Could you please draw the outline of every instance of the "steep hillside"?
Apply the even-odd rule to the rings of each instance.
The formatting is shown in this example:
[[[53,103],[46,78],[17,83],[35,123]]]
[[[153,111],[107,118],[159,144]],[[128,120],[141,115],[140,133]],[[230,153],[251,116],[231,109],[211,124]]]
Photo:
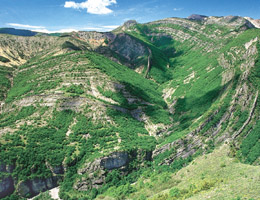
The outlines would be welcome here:
[[[20,199],[33,197],[44,191],[59,187],[59,195],[63,200],[70,199],[204,199],[209,197],[213,199],[260,198],[257,179],[253,174],[259,174],[260,154],[259,149],[259,133],[260,41],[260,30],[256,29],[251,19],[231,16],[223,17],[210,17],[198,15],[193,15],[187,19],[170,18],[144,24],[131,20],[112,32],[107,33],[89,32],[75,32],[60,36],[40,35],[29,37],[6,35],[0,35],[0,72],[1,82],[0,99],[1,103],[0,128],[0,198],[9,199]],[[38,199],[50,198],[48,194],[41,194]],[[206,165],[212,162],[212,167]],[[232,174],[228,180],[227,174]],[[237,189],[239,184],[243,189]]]
[[[19,29],[9,28],[0,28],[0,34],[8,34],[12,35],[25,36],[33,36],[37,35],[37,32],[26,30]]]
[[[83,50],[89,48],[86,44],[79,41],[68,36],[57,37],[53,36],[43,35],[39,35],[32,37],[26,37],[16,36],[12,35],[0,34],[0,65],[9,67],[16,66],[23,64],[32,58],[37,59],[53,55],[58,55],[66,52],[70,50]]]
[[[177,199],[187,199],[191,200],[212,199],[259,199],[260,195],[258,189],[260,185],[258,177],[260,176],[260,168],[256,166],[252,166],[240,163],[236,159],[228,157],[230,150],[228,145],[223,145],[212,153],[196,158],[191,164],[175,173],[174,174],[167,172],[160,174],[154,174],[148,179],[142,176],[134,186],[138,192],[131,194],[130,199],[137,199],[141,197],[157,200],[170,199],[174,200]],[[98,198],[102,200],[102,197]]]

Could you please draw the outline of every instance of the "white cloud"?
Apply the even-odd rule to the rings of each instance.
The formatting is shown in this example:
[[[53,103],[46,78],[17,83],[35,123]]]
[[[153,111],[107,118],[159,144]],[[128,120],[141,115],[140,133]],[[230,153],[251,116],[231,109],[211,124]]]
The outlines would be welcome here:
[[[8,26],[11,26],[21,28],[37,29],[43,29],[46,27],[40,26],[34,26],[21,24],[13,23],[7,23]]]
[[[119,27],[119,25],[110,25],[108,26],[102,26],[103,28],[108,29],[115,29]]]
[[[101,31],[103,29],[100,27],[84,27],[80,29],[83,30],[92,30]]]
[[[66,8],[83,9],[87,9],[87,12],[91,14],[108,14],[113,12],[111,9],[107,8],[107,7],[117,3],[116,0],[88,0],[86,1],[81,3],[77,3],[73,1],[66,1],[64,7]]]
[[[46,33],[63,33],[68,32],[79,31],[76,29],[70,28],[62,29],[51,31],[46,28],[47,27],[41,26],[37,26],[27,25],[15,23],[8,23],[5,25],[11,26],[17,28],[25,28],[32,31]]]
[[[176,11],[180,11],[184,9],[182,8],[175,8],[172,10]]]
[[[51,31],[47,29],[34,29],[33,31],[45,33],[65,33],[74,32],[78,32],[78,30],[74,29],[63,29]]]
[[[105,26],[99,25],[95,27],[93,26],[87,27],[82,27],[70,28],[66,28],[55,30],[47,30],[49,29],[43,26],[36,26],[26,25],[14,23],[8,23],[5,25],[11,26],[17,28],[25,28],[32,31],[44,33],[64,33],[82,31],[110,31],[120,26],[118,25],[103,25]]]
[[[80,8],[80,6],[74,2],[72,1],[66,1],[64,7],[67,8],[72,8],[76,9]]]

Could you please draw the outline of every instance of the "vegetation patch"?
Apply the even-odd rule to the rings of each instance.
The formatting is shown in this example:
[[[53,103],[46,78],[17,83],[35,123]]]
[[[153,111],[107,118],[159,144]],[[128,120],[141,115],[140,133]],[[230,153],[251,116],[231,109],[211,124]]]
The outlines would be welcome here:
[[[7,58],[2,56],[0,56],[0,61],[4,63],[7,63],[11,61]]]

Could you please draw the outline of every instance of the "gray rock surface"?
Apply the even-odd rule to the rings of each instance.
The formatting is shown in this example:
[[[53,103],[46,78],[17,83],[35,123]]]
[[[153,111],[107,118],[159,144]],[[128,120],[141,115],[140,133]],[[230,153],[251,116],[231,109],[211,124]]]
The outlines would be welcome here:
[[[64,169],[62,165],[61,166],[57,166],[53,167],[52,168],[53,173],[58,175],[59,174],[64,174]]]
[[[57,178],[55,177],[51,177],[46,179],[34,178],[36,179],[24,181],[18,184],[18,193],[23,197],[32,197],[40,193],[41,192],[43,192],[53,188],[57,187]]]
[[[11,176],[3,178],[0,178],[0,198],[3,198],[13,193],[15,189],[14,186],[14,182]]]
[[[117,169],[128,164],[129,160],[129,157],[127,153],[125,152],[116,152],[111,155],[112,156],[106,157],[101,159],[101,166],[108,170]]]
[[[13,165],[7,165],[4,163],[0,161],[0,172],[12,173],[13,171],[15,166]]]
[[[127,152],[115,152],[110,155],[106,157],[100,158],[93,161],[94,162],[86,163],[85,165],[82,169],[78,170],[78,174],[82,175],[86,175],[79,181],[75,184],[74,188],[78,190],[85,191],[86,191],[92,188],[100,188],[105,182],[106,172],[105,170],[121,169],[128,165],[128,164],[130,160],[129,156]]]
[[[137,21],[135,20],[129,20],[125,22],[123,26],[126,26],[124,27],[128,28],[132,26],[137,24]]]
[[[2,163],[0,163],[0,172],[6,172],[6,165]]]
[[[109,45],[109,48],[117,53],[122,56],[129,61],[135,61],[138,57],[146,55],[148,55],[148,53],[146,47],[136,40],[128,35],[124,33],[121,33],[117,35],[113,43]]]
[[[208,17],[204,15],[193,14],[187,18],[190,20],[202,20]]]
[[[85,191],[89,190],[93,188],[100,188],[104,183],[105,185],[105,180],[107,173],[111,172],[112,170],[117,169],[123,174],[127,173],[125,170],[129,163],[133,160],[137,160],[141,167],[142,163],[147,160],[151,160],[152,158],[152,152],[148,152],[140,150],[138,150],[138,151],[130,153],[126,152],[114,152],[108,156],[106,157],[99,158],[95,160],[92,162],[86,163],[82,168],[78,170],[78,174],[83,176],[75,183],[74,188],[81,191]]]

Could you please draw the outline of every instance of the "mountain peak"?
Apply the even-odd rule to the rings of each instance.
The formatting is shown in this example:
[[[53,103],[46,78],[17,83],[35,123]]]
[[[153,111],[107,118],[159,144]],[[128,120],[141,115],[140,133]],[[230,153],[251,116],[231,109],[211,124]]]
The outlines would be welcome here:
[[[248,17],[243,17],[255,26],[255,28],[260,28],[260,19],[255,19]]]
[[[208,16],[196,14],[194,14],[190,15],[187,19],[192,20],[202,20],[208,17]]]
[[[130,20],[126,21],[123,25],[123,26],[130,27],[137,24],[137,21],[135,20]]]

